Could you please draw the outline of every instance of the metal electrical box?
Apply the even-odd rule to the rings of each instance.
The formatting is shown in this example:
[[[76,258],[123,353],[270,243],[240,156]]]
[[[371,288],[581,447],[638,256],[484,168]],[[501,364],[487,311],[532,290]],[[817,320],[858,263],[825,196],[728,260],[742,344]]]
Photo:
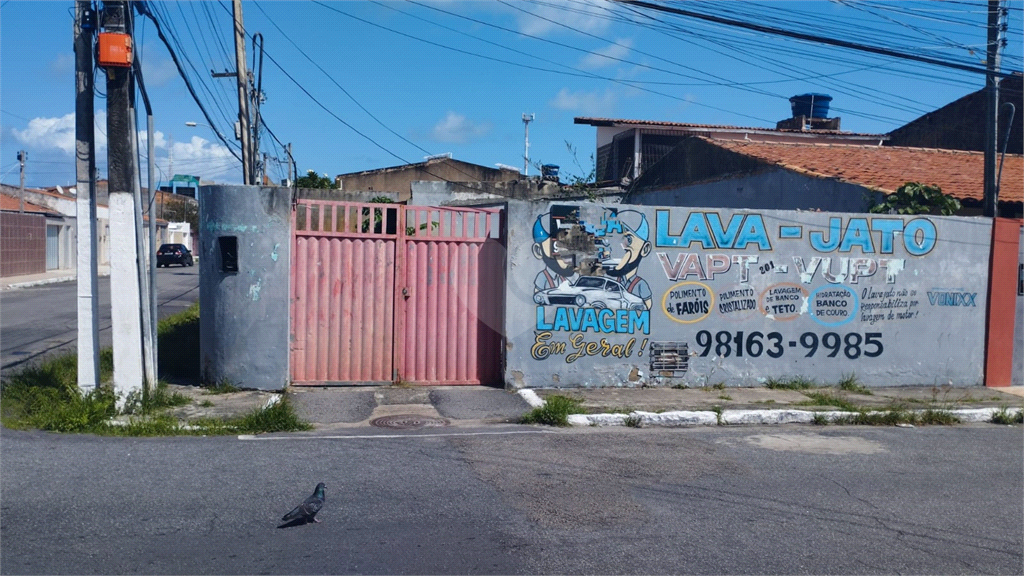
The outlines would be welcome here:
[[[98,34],[98,47],[97,62],[100,67],[131,67],[133,59],[133,50],[132,39],[130,35],[122,33],[102,32]]]

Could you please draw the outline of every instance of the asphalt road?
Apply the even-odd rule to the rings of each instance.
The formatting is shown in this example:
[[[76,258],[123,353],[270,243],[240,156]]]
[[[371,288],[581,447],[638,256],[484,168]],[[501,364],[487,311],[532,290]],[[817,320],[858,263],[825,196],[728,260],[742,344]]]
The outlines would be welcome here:
[[[686,574],[1021,574],[1024,557],[1021,426],[969,425],[951,427],[893,428],[799,426],[674,429],[554,429],[501,425],[466,433],[409,431],[377,436],[300,437],[123,439],[2,430],[0,494],[0,573],[277,574],[494,574],[545,573]],[[320,480],[327,483],[327,501],[318,523],[278,529],[280,517],[306,497]]]
[[[4,291],[0,295],[0,373],[4,374],[25,364],[38,361],[55,352],[75,349],[77,345],[77,282],[71,281]],[[158,314],[160,318],[186,309],[199,298],[199,266],[162,268],[157,270],[158,302]],[[101,277],[98,282],[99,294],[99,322],[101,347],[111,346],[110,322],[110,277]]]

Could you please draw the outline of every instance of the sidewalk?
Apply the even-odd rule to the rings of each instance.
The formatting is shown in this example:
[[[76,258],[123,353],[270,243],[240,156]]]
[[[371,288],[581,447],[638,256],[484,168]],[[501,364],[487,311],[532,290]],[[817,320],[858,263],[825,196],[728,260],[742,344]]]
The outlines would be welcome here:
[[[4,291],[46,284],[69,281],[73,281],[77,279],[77,270],[53,270],[42,273],[0,278],[0,291]],[[109,265],[103,265],[98,267],[98,276],[109,276]]]
[[[864,411],[878,410],[941,411],[955,415],[962,423],[989,422],[993,413],[1005,410],[1011,415],[1024,409],[1024,387],[1000,388],[936,388],[928,387],[872,388],[865,394],[825,387],[796,391],[760,387],[679,389],[663,388],[526,389],[515,392],[480,386],[349,386],[343,387],[290,387],[289,397],[299,417],[314,425],[313,433],[358,428],[364,431],[375,428],[407,430],[427,428],[506,425],[517,423],[522,416],[555,394],[580,400],[586,413],[569,416],[569,423],[575,426],[681,427],[685,426],[811,424],[818,418],[834,418],[851,412],[836,407],[835,402]],[[246,391],[208,396],[202,388],[188,386],[172,387],[196,398],[194,405],[180,409],[181,418],[238,416],[277,400],[280,395],[274,392]]]

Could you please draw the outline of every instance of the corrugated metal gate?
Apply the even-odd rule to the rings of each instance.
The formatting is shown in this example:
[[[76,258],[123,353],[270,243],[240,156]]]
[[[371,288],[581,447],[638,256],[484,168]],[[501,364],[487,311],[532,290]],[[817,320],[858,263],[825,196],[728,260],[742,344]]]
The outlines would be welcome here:
[[[291,366],[294,385],[389,383],[399,381],[422,384],[486,384],[501,380],[501,336],[505,255],[501,209],[408,207],[404,205],[300,200],[293,215],[292,316]]]
[[[60,268],[60,226],[46,226],[46,270],[52,270]]]

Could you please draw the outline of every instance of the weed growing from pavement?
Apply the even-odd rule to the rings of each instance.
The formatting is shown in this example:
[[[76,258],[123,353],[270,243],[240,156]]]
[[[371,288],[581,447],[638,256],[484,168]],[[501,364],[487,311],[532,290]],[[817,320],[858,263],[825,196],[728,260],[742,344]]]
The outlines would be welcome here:
[[[524,424],[541,424],[555,426],[568,426],[568,415],[585,413],[582,407],[582,400],[560,395],[553,395],[547,397],[543,406],[533,409],[522,417],[520,422]]]
[[[914,425],[950,425],[962,422],[959,418],[950,411],[941,409],[929,409],[922,411],[914,411],[907,409],[905,405],[900,404],[881,411],[859,411],[855,414],[836,417],[833,422],[837,424],[871,425],[876,426]]]
[[[855,412],[860,410],[858,406],[850,402],[845,398],[826,392],[805,392],[804,395],[808,397],[808,400],[793,404],[799,406],[832,406],[845,411]]]
[[[998,411],[993,413],[990,422],[996,424],[1001,424],[1005,425],[1020,424],[1024,423],[1024,410],[1017,409],[1015,413],[1011,413],[1008,407],[1004,406],[1001,406]]]
[[[214,395],[231,393],[240,391],[240,388],[236,387],[226,378],[217,383],[204,386],[206,394]]]
[[[796,390],[805,390],[819,387],[814,381],[803,377],[796,377],[794,378],[782,379],[770,378],[766,380],[765,387],[771,389]]]
[[[710,408],[716,415],[716,422],[718,425],[722,425],[722,421],[723,407],[715,405]]]
[[[113,363],[112,349],[100,351],[100,387],[84,393],[77,387],[77,355],[74,351],[58,355],[14,373],[0,390],[0,424],[11,429],[35,429],[59,432],[125,436],[194,435],[273,432],[310,429],[310,425],[300,420],[285,397],[279,402],[234,419],[182,423],[164,412],[168,408],[187,404],[193,401],[184,394],[168,391],[166,383],[160,381],[147,395],[138,395],[125,399],[125,409],[119,413],[116,396],[112,389]],[[164,353],[165,335],[185,326],[198,326],[198,307],[193,306],[189,310],[162,320],[158,328],[161,360],[172,355]],[[198,367],[198,347],[190,361]]]
[[[841,390],[853,393],[865,395],[873,395],[873,393],[866,387],[861,384],[854,373],[847,375],[844,374],[841,380],[837,383],[837,387]]]
[[[641,427],[642,420],[639,415],[630,414],[624,421],[625,426],[637,428]]]

